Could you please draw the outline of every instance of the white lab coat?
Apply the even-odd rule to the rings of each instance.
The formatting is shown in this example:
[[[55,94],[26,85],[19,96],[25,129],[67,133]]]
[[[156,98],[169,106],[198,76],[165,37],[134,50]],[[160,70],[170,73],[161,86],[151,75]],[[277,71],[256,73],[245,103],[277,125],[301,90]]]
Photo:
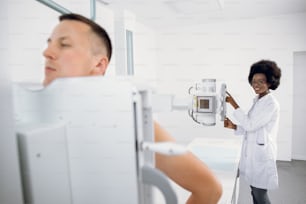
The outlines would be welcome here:
[[[278,187],[278,176],[276,164],[276,157],[277,153],[276,138],[278,129],[279,117],[279,104],[273,95],[270,93],[261,98],[255,97],[253,105],[247,115],[239,108],[234,111],[233,114],[238,123],[235,133],[244,135],[239,166],[240,176],[244,178],[249,185],[259,188],[266,189],[274,189]]]

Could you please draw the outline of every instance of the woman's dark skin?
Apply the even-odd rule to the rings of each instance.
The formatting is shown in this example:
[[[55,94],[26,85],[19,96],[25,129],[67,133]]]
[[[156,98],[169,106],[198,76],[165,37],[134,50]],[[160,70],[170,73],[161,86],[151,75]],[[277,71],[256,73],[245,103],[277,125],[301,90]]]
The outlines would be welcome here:
[[[267,80],[265,75],[261,73],[256,73],[258,74],[254,74],[253,79],[252,77],[251,85],[255,92],[258,96],[260,98],[264,96],[269,93],[269,91],[270,85],[266,82]],[[229,92],[226,92],[228,96],[226,98],[226,102],[227,102],[232,105],[233,108],[235,109],[239,108],[239,106]],[[237,130],[237,125],[232,122],[229,118],[225,118],[224,123],[224,127]]]

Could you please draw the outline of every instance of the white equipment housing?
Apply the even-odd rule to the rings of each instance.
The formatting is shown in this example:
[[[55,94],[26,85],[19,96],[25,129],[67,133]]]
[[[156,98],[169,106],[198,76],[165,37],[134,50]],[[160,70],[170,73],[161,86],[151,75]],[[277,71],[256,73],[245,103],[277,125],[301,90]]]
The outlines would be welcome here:
[[[207,126],[212,126],[216,125],[216,115],[220,114],[221,121],[224,121],[226,114],[226,83],[221,83],[220,91],[219,94],[216,90],[216,79],[202,79],[202,81],[189,88],[188,92],[190,96],[188,97],[180,98],[170,94],[169,95],[165,94],[162,95],[157,93],[153,95],[153,112],[168,112],[176,110],[181,110],[188,111],[189,116],[196,122],[202,125]]]
[[[226,86],[224,83],[221,85],[220,96],[216,91],[216,79],[202,79],[201,83],[197,83],[189,89],[189,94],[192,95],[192,104],[188,110],[189,114],[194,121],[200,124],[207,126],[212,126],[216,124],[216,114],[220,112],[221,121],[224,121],[226,114]]]
[[[153,133],[152,109],[149,90],[139,90],[124,79],[110,79],[99,77],[85,77],[83,78],[72,78],[58,79],[45,88],[33,89],[24,84],[15,84],[14,89],[14,101],[21,169],[24,196],[26,204],[90,204],[119,203],[148,204],[153,203],[152,184],[160,189],[164,196],[167,204],[177,203],[177,198],[169,183],[168,178],[154,167],[154,151],[159,151],[170,154],[174,152],[154,144]]]

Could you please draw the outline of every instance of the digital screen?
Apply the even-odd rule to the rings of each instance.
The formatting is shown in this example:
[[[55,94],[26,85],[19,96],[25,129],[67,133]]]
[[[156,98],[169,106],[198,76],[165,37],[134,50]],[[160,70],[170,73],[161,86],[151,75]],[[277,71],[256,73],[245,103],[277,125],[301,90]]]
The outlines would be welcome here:
[[[200,109],[209,109],[210,108],[209,99],[200,99],[199,101],[199,105]]]

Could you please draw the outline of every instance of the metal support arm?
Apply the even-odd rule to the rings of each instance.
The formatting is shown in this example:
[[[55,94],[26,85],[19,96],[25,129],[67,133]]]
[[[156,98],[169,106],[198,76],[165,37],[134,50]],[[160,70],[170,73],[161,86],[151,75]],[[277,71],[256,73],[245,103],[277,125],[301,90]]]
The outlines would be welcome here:
[[[62,14],[71,13],[71,11],[63,7],[55,2],[51,0],[37,0],[37,1]],[[89,17],[93,20],[95,20],[96,16],[96,0],[90,0],[90,9],[91,17]]]

